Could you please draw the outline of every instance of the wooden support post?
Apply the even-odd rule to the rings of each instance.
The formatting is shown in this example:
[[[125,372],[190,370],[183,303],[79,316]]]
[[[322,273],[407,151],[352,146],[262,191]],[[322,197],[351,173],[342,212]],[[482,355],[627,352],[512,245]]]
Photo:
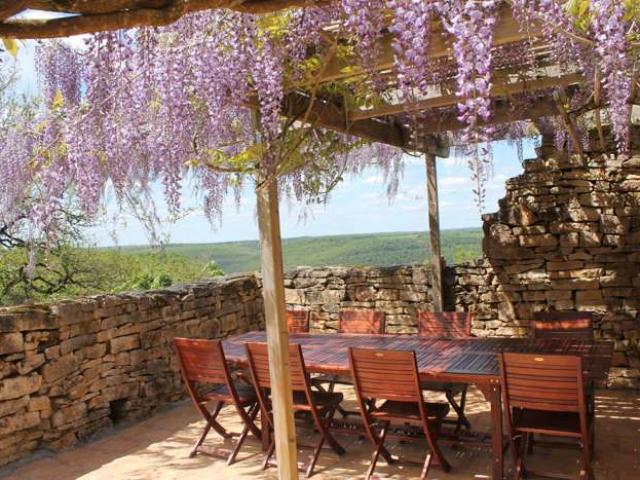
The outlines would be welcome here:
[[[289,363],[288,340],[288,331],[286,319],[284,284],[277,183],[273,178],[257,186],[257,201],[260,237],[262,284],[266,322],[266,332],[269,356],[269,364],[272,388],[271,393],[273,409],[276,454],[279,480],[298,480],[295,427],[293,412]]]
[[[266,325],[266,335],[268,350],[275,447],[279,480],[298,480],[295,421],[293,410],[293,397],[291,386],[288,344],[289,337],[286,316],[282,247],[280,227],[278,190],[277,177],[262,170],[257,179],[257,205],[261,262],[262,287]],[[254,111],[252,117],[255,134],[255,142],[258,146],[261,141],[259,112]]]
[[[431,259],[433,275],[432,292],[434,307],[434,311],[439,312],[443,311],[443,283],[442,278],[443,274],[440,235],[438,196],[437,181],[436,158],[434,154],[425,154],[426,161],[427,183],[429,214],[429,224]]]

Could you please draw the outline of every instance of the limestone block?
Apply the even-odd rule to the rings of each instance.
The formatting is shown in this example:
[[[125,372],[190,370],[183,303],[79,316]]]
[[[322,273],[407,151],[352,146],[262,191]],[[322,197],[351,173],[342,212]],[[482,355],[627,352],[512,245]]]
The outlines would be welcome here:
[[[557,246],[558,242],[557,238],[553,235],[549,234],[543,234],[541,235],[523,235],[518,237],[520,246],[525,247],[553,247]]]
[[[29,373],[38,368],[45,363],[45,354],[28,354],[25,359],[20,362],[16,363],[16,369],[20,375],[25,375]]]
[[[89,334],[71,338],[60,343],[61,354],[64,355],[71,352],[79,349],[83,347],[88,346],[95,344],[97,340],[97,336],[94,334]]]
[[[4,401],[0,403],[0,418],[8,415],[12,415],[19,411],[24,409],[28,405],[29,401],[29,395],[24,396],[13,400]]]
[[[602,215],[601,219],[602,231],[606,234],[616,234],[621,235],[626,233],[629,227],[630,222],[628,218],[623,218],[613,215]]]
[[[0,355],[5,355],[19,352],[23,351],[24,345],[24,341],[22,333],[0,333]]]
[[[42,384],[42,376],[35,374],[32,375],[7,378],[0,380],[0,401],[9,400],[19,398],[37,391],[39,390]]]
[[[73,423],[86,416],[87,412],[87,405],[83,402],[77,402],[77,403],[55,410],[51,420],[54,427],[62,429],[66,427],[70,427]]]
[[[52,413],[51,403],[49,397],[43,396],[38,397],[32,397],[29,401],[27,409],[30,412],[34,411],[39,413],[41,420],[47,419],[51,417]]]
[[[6,416],[0,419],[0,436],[6,435],[37,426],[40,422],[40,416],[38,412],[26,412],[28,413]]]
[[[580,231],[579,234],[580,242],[580,246],[587,247],[595,247],[601,245],[602,239],[602,234],[596,232]]]
[[[285,302],[288,304],[295,304],[300,305],[305,303],[305,299],[304,290],[291,288],[287,288],[283,291],[285,291]]]
[[[124,351],[136,349],[140,347],[140,339],[139,335],[132,335],[115,338],[110,340],[110,350],[112,354],[116,354]]]
[[[72,354],[67,354],[67,355],[45,364],[43,368],[43,376],[46,383],[49,384],[53,383],[65,377],[78,369],[79,365],[78,359]]]
[[[377,297],[377,291],[375,287],[371,286],[358,286],[355,290],[352,295],[353,295],[354,300],[367,302],[368,301],[374,301]]]

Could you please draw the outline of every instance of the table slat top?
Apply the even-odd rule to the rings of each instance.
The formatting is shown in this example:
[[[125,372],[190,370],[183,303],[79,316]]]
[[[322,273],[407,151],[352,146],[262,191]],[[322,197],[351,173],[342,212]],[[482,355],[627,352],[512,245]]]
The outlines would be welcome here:
[[[605,376],[610,364],[613,348],[612,342],[561,339],[495,338],[439,339],[421,337],[413,335],[368,335],[346,334],[289,334],[289,342],[301,344],[308,370],[312,372],[325,373],[349,373],[348,347],[388,350],[415,350],[420,374],[426,378],[475,382],[491,381],[499,378],[498,352],[510,352],[544,354],[578,355],[582,357],[586,374],[597,379]],[[266,342],[266,332],[249,332],[226,339],[223,343],[226,356],[231,362],[243,364],[247,361],[244,344],[248,342]]]

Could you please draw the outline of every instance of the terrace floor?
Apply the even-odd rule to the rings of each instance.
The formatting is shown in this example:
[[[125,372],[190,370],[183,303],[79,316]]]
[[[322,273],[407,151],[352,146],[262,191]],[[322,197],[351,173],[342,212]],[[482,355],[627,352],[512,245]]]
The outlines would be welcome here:
[[[134,425],[116,428],[98,439],[59,454],[39,454],[38,458],[8,470],[0,470],[0,478],[15,480],[69,480],[73,479],[94,480],[147,480],[199,480],[205,478],[219,480],[245,478],[266,479],[277,479],[275,467],[263,472],[260,467],[262,459],[259,444],[252,440],[248,441],[238,457],[239,461],[231,467],[226,467],[224,461],[202,455],[192,458],[188,456],[192,443],[201,431],[203,424],[189,403],[185,402]],[[597,397],[596,448],[595,474],[598,480],[630,480],[640,478],[640,395],[636,392],[600,391]],[[367,440],[356,436],[338,435],[338,439],[348,451],[344,458],[337,458],[329,449],[322,453],[313,477],[319,480],[332,479],[346,479],[362,477],[368,465],[371,448]],[[490,454],[486,448],[465,446],[460,448],[444,447],[444,452],[453,467],[451,473],[445,474],[437,467],[432,467],[429,478],[447,480],[489,478]],[[531,456],[530,465],[544,464],[545,468],[567,473],[577,472],[578,451],[565,449],[553,450],[539,445]],[[468,412],[475,431],[488,431],[489,414],[488,405],[476,390],[470,392]],[[378,478],[400,479],[419,478],[419,467],[401,464],[390,466],[381,461],[376,471]],[[390,442],[391,452],[422,460],[424,453],[423,441],[408,443]],[[232,409],[227,407],[221,415],[221,422],[232,430],[240,431],[240,425]],[[220,440],[211,434],[208,444],[221,444]],[[305,449],[301,455],[305,460],[309,452]],[[510,468],[508,457],[505,464]]]

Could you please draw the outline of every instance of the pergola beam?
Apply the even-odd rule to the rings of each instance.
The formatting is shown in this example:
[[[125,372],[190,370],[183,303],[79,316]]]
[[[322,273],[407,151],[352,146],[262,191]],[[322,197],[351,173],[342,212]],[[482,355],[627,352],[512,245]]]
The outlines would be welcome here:
[[[357,110],[349,112],[348,116],[351,121],[356,121],[378,117],[389,116],[401,113],[409,113],[457,105],[460,99],[457,95],[444,95],[419,101],[385,106],[368,110]],[[561,86],[566,86],[582,82],[584,79],[580,74],[574,73],[556,77],[549,77],[532,80],[524,80],[506,84],[494,83],[491,89],[491,97],[507,97],[511,95],[519,94]]]
[[[558,115],[559,111],[556,102],[549,98],[545,98],[531,106],[515,109],[510,105],[501,105],[492,109],[492,114],[489,120],[485,122],[479,122],[480,125],[497,125],[515,121],[530,120],[534,120],[541,117]],[[466,123],[460,121],[457,117],[457,112],[455,112],[437,122],[427,123],[421,127],[420,132],[429,135],[448,132],[453,132],[467,127]]]
[[[308,123],[339,132],[360,137],[372,141],[386,144],[409,150],[435,154],[444,157],[449,155],[448,146],[442,144],[435,137],[427,136],[421,140],[421,145],[416,145],[411,141],[409,130],[401,125],[379,121],[374,119],[351,123],[348,122],[344,111],[334,103],[319,99],[315,100],[307,113],[311,101],[310,97],[301,93],[295,92],[286,96],[283,112],[286,116],[301,119],[306,116]]]
[[[358,76],[375,71],[391,70],[395,64],[392,44],[393,38],[392,34],[387,34],[379,41],[380,55],[378,60],[369,72],[364,72],[357,57],[353,56],[339,57],[332,59],[322,75],[321,82],[326,83]],[[542,30],[531,27],[527,32],[521,31],[519,22],[514,18],[510,7],[505,7],[501,11],[494,33],[493,45],[497,46],[542,37]],[[451,42],[442,32],[435,32],[431,38],[428,57],[432,60],[452,55]]]
[[[0,2],[0,21],[3,21],[25,10],[28,4],[28,0],[13,0],[15,1],[4,2]]]
[[[50,0],[0,0],[0,19],[4,20],[26,9],[34,9],[72,15],[67,17],[44,19],[23,19],[0,22],[0,37],[23,39],[34,39],[57,38],[111,30],[126,29],[149,26],[163,26],[174,22],[187,13],[213,9],[225,8],[254,14],[267,13],[292,7],[315,6],[331,3],[329,1],[297,0],[134,0],[99,0],[76,2],[65,2]]]

